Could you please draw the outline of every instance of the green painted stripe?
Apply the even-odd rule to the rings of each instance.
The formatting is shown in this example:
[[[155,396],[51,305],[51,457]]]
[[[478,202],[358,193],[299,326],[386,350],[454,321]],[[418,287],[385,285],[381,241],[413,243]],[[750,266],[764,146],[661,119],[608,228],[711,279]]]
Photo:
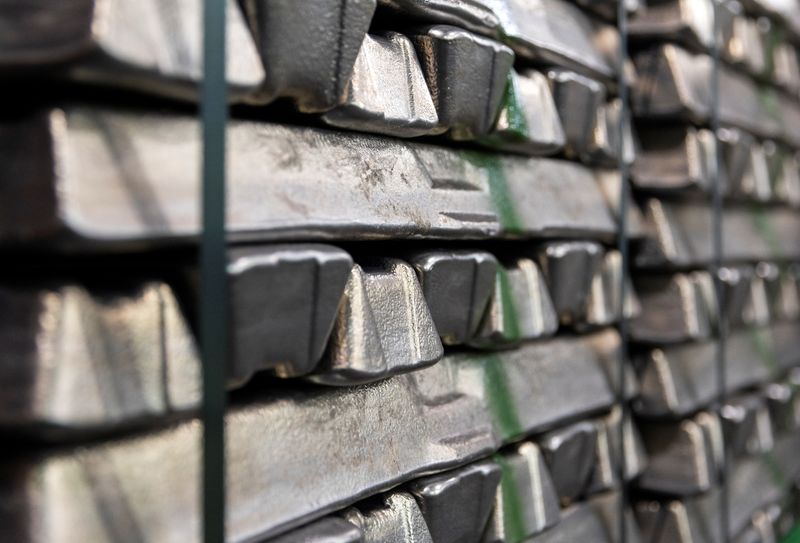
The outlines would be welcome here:
[[[759,356],[760,362],[768,368],[774,373],[779,372],[780,368],[775,352],[768,338],[768,331],[761,329],[750,329],[750,338]]]
[[[503,523],[505,531],[505,540],[509,543],[517,543],[522,541],[528,536],[525,521],[525,513],[523,503],[512,466],[502,454],[494,454],[494,461],[501,467],[501,481],[500,485],[503,502]]]
[[[497,287],[500,297],[503,322],[503,329],[506,340],[512,342],[521,340],[522,333],[521,333],[517,310],[511,285],[507,270],[499,266],[496,275]]]
[[[474,151],[461,151],[462,158],[474,165],[486,171],[489,184],[490,193],[495,210],[499,217],[502,226],[507,233],[523,234],[523,224],[518,215],[508,188],[507,182],[499,155]]]
[[[787,536],[782,540],[782,543],[800,543],[800,523],[796,523]]]
[[[484,386],[486,391],[490,410],[495,423],[499,429],[502,439],[506,441],[519,436],[523,434],[523,429],[511,394],[507,376],[500,358],[494,354],[487,354],[480,359],[483,370]]]
[[[518,94],[518,90],[516,86],[513,71],[510,71],[508,76],[503,98],[503,111],[507,117],[508,127],[507,129],[511,138],[521,141],[526,141],[530,136],[530,131],[525,114],[524,106]]]

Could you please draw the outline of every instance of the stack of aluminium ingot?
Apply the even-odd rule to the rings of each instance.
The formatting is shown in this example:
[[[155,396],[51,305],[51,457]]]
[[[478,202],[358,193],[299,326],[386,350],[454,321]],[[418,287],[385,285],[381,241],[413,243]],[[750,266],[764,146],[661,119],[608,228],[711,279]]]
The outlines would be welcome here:
[[[637,483],[636,516],[646,542],[780,541],[796,521],[796,482],[800,473],[797,381],[798,349],[798,260],[800,256],[800,181],[797,158],[800,79],[795,46],[799,38],[791,21],[768,9],[770,2],[712,2],[667,0],[639,11],[630,21],[633,55],[638,77],[631,100],[641,147],[631,171],[636,197],[644,209],[649,235],[637,255],[633,279],[642,310],[630,325],[641,392],[634,405],[649,462]],[[714,4],[719,38],[718,94],[714,93]],[[715,243],[713,195],[720,195],[721,244]]]
[[[628,84],[647,85],[632,63],[619,63],[614,2],[539,0],[228,0],[227,84],[232,116],[227,128],[228,324],[226,442],[226,534],[229,541],[532,542],[615,542],[653,539],[646,507],[695,507],[688,499],[641,501],[636,512],[619,509],[622,486],[641,476],[639,487],[657,489],[660,466],[674,449],[644,441],[617,401],[632,402],[644,417],[660,392],[645,368],[672,368],[643,359],[640,385],[631,371],[619,383],[620,337],[613,326],[623,315],[635,319],[633,333],[659,328],[658,290],[645,281],[641,305],[631,287],[624,301],[622,258],[613,247],[618,227],[619,160],[634,161],[633,136],[616,93],[619,70]],[[7,0],[0,3],[0,74],[13,96],[0,113],[0,250],[11,263],[0,277],[0,429],[6,440],[0,472],[0,541],[199,541],[202,527],[201,394],[195,311],[199,295],[196,251],[200,236],[200,126],[195,112],[202,73],[201,0]],[[753,214],[744,204],[729,226],[753,237],[736,247],[783,250],[735,257],[736,271],[765,296],[749,303],[741,342],[773,365],[735,384],[750,393],[721,413],[705,413],[714,391],[688,386],[691,406],[675,416],[707,414],[743,445],[743,478],[761,476],[749,421],[781,462],[779,442],[793,438],[795,396],[790,368],[796,300],[792,210],[778,205],[758,214],[757,229],[743,229]],[[644,246],[641,260],[700,271],[711,255],[703,220],[690,210],[671,223],[666,198],[646,207],[649,226],[631,205],[626,233]],[[775,146],[785,201],[793,203],[788,134],[774,132]],[[778,500],[758,504],[759,513],[786,523],[788,507]],[[713,289],[697,278],[697,297],[713,313]],[[654,342],[714,350],[706,343],[656,338]],[[676,242],[679,225],[698,236]]]

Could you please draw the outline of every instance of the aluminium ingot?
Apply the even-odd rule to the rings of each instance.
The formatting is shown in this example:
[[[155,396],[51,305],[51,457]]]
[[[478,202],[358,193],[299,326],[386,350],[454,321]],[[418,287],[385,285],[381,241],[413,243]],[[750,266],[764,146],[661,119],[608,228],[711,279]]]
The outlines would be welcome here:
[[[364,38],[341,104],[323,115],[323,121],[333,126],[355,130],[402,137],[414,137],[434,132],[438,124],[438,117],[411,40],[404,35],[394,32],[388,32],[382,35],[368,35]]]
[[[782,500],[788,491],[797,468],[796,445],[797,437],[783,442],[779,448],[785,450],[773,458],[757,458],[745,459],[732,463],[727,484],[728,494],[727,536],[732,538],[748,527],[754,513]],[[636,515],[646,541],[657,543],[691,543],[721,540],[722,522],[719,489],[714,487],[711,491],[678,500],[666,500],[662,501],[646,500],[639,501],[635,507]],[[793,458],[788,464],[782,465],[777,461],[779,455],[789,454]]]
[[[639,488],[649,491],[681,496],[694,494],[707,491],[716,485],[717,472],[722,461],[724,443],[722,428],[719,418],[710,412],[702,412],[689,419],[673,422],[640,422],[639,426],[648,458],[647,465],[636,483]]]
[[[603,262],[603,252],[601,244],[591,242],[567,241],[546,243],[538,252],[538,257],[560,324],[573,325],[585,321],[588,308],[587,301],[592,288],[593,279],[601,269]]]
[[[617,4],[616,0],[573,0],[573,2],[597,15],[606,19],[610,22],[614,22],[617,17]],[[630,15],[642,8],[642,0],[624,0],[626,10]]]
[[[587,341],[595,352],[612,390],[619,394],[620,389],[619,380],[619,370],[621,341],[619,335],[613,327],[607,327],[585,336]],[[639,393],[639,384],[632,365],[627,363],[624,366],[624,387],[623,394],[625,399],[631,400],[637,397]]]
[[[604,253],[602,265],[592,279],[591,287],[588,295],[585,322],[589,327],[597,327],[610,325],[624,318],[629,319],[637,316],[640,312],[641,308],[632,283],[629,277],[624,277],[621,254],[615,250],[609,250]],[[621,300],[622,296],[623,280],[625,280],[625,299]]]
[[[601,366],[600,356],[594,348],[591,340],[585,336],[551,338],[546,341],[525,343],[516,349],[490,353],[469,352],[449,354],[436,367],[443,364],[456,374],[456,379],[468,390],[480,389],[486,411],[490,413],[504,443],[537,432],[542,432],[593,413],[601,412],[610,408],[614,401],[614,394]]]
[[[501,477],[501,467],[493,460],[485,460],[444,473],[421,478],[411,482],[408,486],[409,491],[413,494],[418,504],[434,542],[439,543],[479,543],[493,509],[496,494]]]
[[[761,21],[744,14],[738,2],[724,2],[717,11],[720,20],[721,38],[722,42],[720,54],[722,58],[756,76],[764,76],[771,61],[767,58],[769,48],[768,44],[764,42],[770,39],[762,29],[763,25]]]
[[[706,203],[689,201],[679,202],[651,198],[644,201],[645,216],[648,223],[649,237],[635,257],[636,264],[641,267],[662,269],[666,266],[680,268],[709,266],[714,259],[714,247],[712,225],[712,210]],[[780,207],[771,207],[768,212],[762,207],[728,204],[722,214],[723,245],[722,250],[723,262],[743,262],[763,260],[794,260],[800,255],[800,219],[794,211]]]
[[[500,484],[496,494],[494,510],[482,539],[482,543],[493,543],[499,541],[510,543],[520,543],[554,525],[559,522],[560,516],[558,498],[541,451],[534,443],[524,442],[494,456],[494,461],[500,465],[502,472]]]
[[[712,106],[710,91],[712,58],[703,54],[695,55],[671,43],[639,52],[635,58],[638,76],[632,95],[633,110],[637,116],[661,118],[678,116],[695,123],[705,123],[710,119]],[[743,129],[761,137],[772,138],[780,137],[789,143],[797,144],[800,128],[794,126],[793,122],[800,114],[800,109],[768,87],[757,87],[752,80],[723,66],[720,70],[720,87],[726,91],[720,94],[720,121],[724,124]]]
[[[400,15],[404,15],[427,22],[447,24],[465,28],[471,31],[489,36],[496,37],[502,34],[500,21],[493,8],[497,5],[491,0],[379,0],[380,6],[391,9]]]
[[[475,388],[455,381],[453,369],[441,364],[424,370],[391,378],[374,385],[324,389],[283,385],[243,405],[231,406],[226,415],[226,470],[227,540],[250,541],[277,535],[422,474],[454,467],[490,454],[499,447],[498,434]],[[49,449],[5,461],[0,479],[0,531],[4,540],[61,542],[100,541],[122,537],[108,531],[122,524],[109,524],[102,512],[113,511],[115,521],[125,519],[124,538],[135,532],[144,541],[183,542],[200,537],[202,517],[201,455],[202,427],[199,420],[191,420],[154,432],[66,449]]]
[[[202,80],[202,2],[198,0],[143,0],[132,2],[121,0],[35,0],[9,0],[0,5],[0,35],[0,68],[60,68],[60,73],[72,80],[129,89],[192,101],[199,100],[199,87]],[[230,101],[260,101],[258,95],[266,76],[257,48],[248,30],[245,18],[234,0],[226,0],[226,32],[227,36],[226,73]]]
[[[411,541],[422,543],[435,543],[429,531],[421,511],[413,497],[405,492],[392,492],[383,496],[380,504],[371,506],[364,504],[345,510],[342,515],[346,520],[362,530],[364,543],[382,543]]]
[[[501,21],[505,40],[514,50],[518,57],[528,60],[569,68],[593,78],[609,81],[615,77],[616,70],[614,64],[610,63],[603,50],[596,40],[598,34],[609,27],[595,22],[576,6],[564,0],[505,0],[498,3],[496,12]]]
[[[624,479],[626,484],[635,479],[645,470],[648,460],[641,435],[631,416],[623,417],[622,409],[618,406],[614,406],[609,414],[593,421],[597,430],[597,441],[595,451],[594,468],[586,492],[592,494],[609,491],[620,487],[619,477],[624,455]],[[622,435],[622,450],[620,446],[620,435]]]
[[[546,78],[542,73],[532,70],[516,71],[512,69],[509,73],[504,96],[500,111],[490,133],[479,140],[481,144],[500,150],[517,152],[529,155],[545,155],[555,153],[565,145],[565,137],[558,111]]]
[[[622,113],[622,103],[617,97],[597,109],[594,123],[584,161],[591,164],[597,164],[608,167],[616,167],[620,152],[626,164],[633,164],[635,157],[635,149],[632,128],[630,122],[630,117],[626,117],[622,130],[622,142],[620,146],[620,125]]]
[[[791,379],[784,382],[780,382],[770,383],[763,387],[763,392],[767,407],[769,411],[769,418],[772,424],[772,431],[775,436],[782,436],[793,432],[800,428],[800,395],[797,390],[792,384]]]
[[[640,394],[633,404],[638,414],[649,417],[682,417],[710,404],[718,395],[718,386],[716,374],[716,346],[713,340],[654,349],[642,355],[638,361],[640,389]],[[797,363],[797,332],[795,323],[774,323],[767,328],[744,328],[732,330],[726,339],[726,386],[729,393],[775,378]]]
[[[447,345],[456,345],[465,343],[476,333],[492,296],[498,264],[493,254],[481,251],[457,250],[427,250],[412,253],[409,257],[409,262],[416,270],[432,318],[443,343]]]
[[[621,200],[620,196],[622,193],[621,184],[622,178],[618,169],[603,168],[594,170],[595,176],[605,200],[614,217],[615,221],[619,228],[620,220],[620,210]],[[626,190],[627,210],[627,217],[626,224],[627,236],[631,241],[638,242],[645,238],[646,234],[646,229],[643,216],[641,211],[634,201],[631,190]],[[630,179],[625,181],[630,184]]]
[[[272,368],[282,378],[309,374],[322,358],[353,266],[352,258],[343,250],[328,245],[295,245],[247,246],[230,249],[228,253],[230,340],[229,379],[235,383],[245,382],[256,371]]]
[[[579,503],[562,510],[560,522],[543,533],[529,539],[527,543],[570,543],[582,541],[601,543],[612,543],[613,540],[607,539],[607,532],[599,517],[590,506],[584,503]]]
[[[759,393],[750,393],[736,396],[728,399],[719,411],[719,417],[721,421],[726,450],[733,456],[756,455],[768,453],[772,450],[774,443],[770,414],[764,396]]]
[[[4,352],[0,371],[1,393],[0,426],[45,436],[58,436],[126,426],[195,410],[201,400],[200,363],[195,339],[170,287],[160,281],[119,281],[113,286],[98,284],[86,286],[69,282],[53,281],[42,286],[6,284],[0,289],[0,341]]]
[[[322,112],[339,105],[345,98],[349,81],[376,7],[376,0],[238,0],[246,18],[261,57],[266,74],[260,92],[262,101],[270,101],[280,97],[290,97],[295,101],[299,110],[305,112]]]
[[[443,356],[443,347],[413,268],[405,262],[394,259],[384,259],[369,265],[355,265],[350,274],[332,331],[326,355],[309,379],[319,383],[344,386],[382,379],[393,375],[423,368],[437,362]]]
[[[514,60],[514,54],[509,48],[498,42],[452,26],[439,25],[420,29],[411,35],[441,126],[446,129],[455,140],[472,139],[487,134],[495,123],[503,97],[509,72]]]
[[[556,494],[562,505],[568,505],[581,497],[587,488],[595,466],[596,451],[598,438],[596,425],[589,421],[581,421],[549,432],[536,438],[536,442],[540,449],[552,481]]]
[[[285,534],[269,540],[265,543],[363,543],[364,534],[360,528],[349,522],[339,517],[331,516],[314,522]]]
[[[569,156],[589,160],[589,149],[592,144],[598,119],[598,112],[606,101],[606,89],[601,82],[572,71],[561,68],[551,68],[546,72],[555,104],[564,129],[566,141],[565,153]]]
[[[663,344],[705,339],[710,337],[712,330],[712,319],[708,312],[709,307],[702,288],[691,274],[675,274],[666,276],[638,276],[634,278],[634,284],[641,306],[641,313],[631,320],[631,339],[638,342]],[[694,275],[702,275],[701,271]]]
[[[643,40],[674,40],[685,44],[692,48],[709,49],[713,45],[714,37],[714,6],[711,0],[667,0],[669,1],[650,2],[631,17],[629,24],[629,31],[632,38]]]
[[[621,498],[619,490],[613,490],[594,495],[588,498],[587,502],[603,525],[607,534],[607,541],[612,542],[616,542],[624,540],[619,532],[620,526],[620,518],[619,520]],[[640,531],[632,510],[631,506],[626,506],[622,512],[624,519],[625,541],[629,543],[646,543]]]
[[[522,341],[551,336],[558,330],[558,320],[541,271],[533,259],[519,258],[497,267],[494,282],[494,288],[480,326],[475,335],[468,343],[473,346],[481,348],[502,348],[515,345]]]
[[[784,203],[796,208],[800,205],[800,168],[796,155],[790,150],[772,141],[764,141],[763,148],[768,167],[772,196],[774,200]]]
[[[716,161],[716,143],[713,133],[706,129],[700,129],[689,126],[677,128],[673,127],[643,127],[636,130],[641,144],[636,159],[631,168],[631,177],[637,189],[659,192],[678,192],[682,193],[699,192],[711,193],[713,183],[717,174]],[[727,179],[727,172],[723,178]]]
[[[235,241],[290,239],[463,238],[562,236],[613,239],[616,226],[591,170],[568,161],[480,153],[412,143],[396,139],[245,121],[228,122],[228,186],[227,215],[229,238]],[[179,114],[76,107],[63,110],[22,111],[0,123],[0,239],[3,243],[38,242],[64,248],[104,249],[186,243],[196,240],[200,230],[199,184],[200,135],[198,119]]]

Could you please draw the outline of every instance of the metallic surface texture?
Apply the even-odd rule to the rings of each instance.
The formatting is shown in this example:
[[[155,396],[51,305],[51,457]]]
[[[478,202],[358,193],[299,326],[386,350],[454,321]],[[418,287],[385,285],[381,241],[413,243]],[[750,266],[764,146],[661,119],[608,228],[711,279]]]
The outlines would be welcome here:
[[[330,516],[278,537],[269,540],[265,543],[362,543],[364,540],[364,535],[361,529],[353,524],[341,518]]]
[[[607,533],[598,517],[589,505],[581,503],[569,507],[562,511],[560,523],[538,536],[530,539],[530,543],[569,543],[581,541],[590,541],[600,543],[611,543],[611,540],[607,539]]]
[[[539,252],[538,258],[553,301],[553,305],[562,325],[571,325],[585,320],[587,308],[587,300],[592,288],[593,279],[600,270],[603,263],[602,245],[590,242],[552,242],[544,245]]]
[[[665,264],[677,267],[696,267],[710,264],[713,254],[713,246],[711,232],[711,213],[709,208],[701,202],[669,202],[665,200],[648,199],[645,203],[645,216],[649,226],[650,235],[641,251],[636,255],[636,263],[641,266],[662,268]],[[788,208],[775,207],[768,213],[761,207],[727,204],[722,216],[723,227],[726,232],[722,250],[723,260],[729,262],[742,262],[764,260],[790,260],[800,257],[800,218]]]
[[[713,45],[714,8],[711,0],[671,0],[663,2],[650,2],[642,9],[632,16],[629,25],[629,31],[632,38],[637,39],[648,39],[675,40],[686,44],[690,47],[708,49]]]
[[[269,391],[245,405],[230,408],[226,416],[227,460],[227,534],[230,541],[242,541],[275,535],[424,472],[455,466],[489,454],[499,445],[492,423],[479,397],[458,390],[451,368],[441,365],[367,386],[320,390],[287,386]],[[54,450],[4,463],[0,495],[0,516],[7,540],[48,541],[95,541],[110,538],[103,511],[125,512],[127,530],[148,541],[184,541],[197,538],[200,522],[200,427],[197,421],[189,421],[155,433],[66,450]],[[23,519],[37,518],[35,529]],[[270,503],[270,507],[251,507],[255,503]],[[166,484],[170,492],[158,492]],[[66,521],[71,529],[61,529]]]
[[[381,36],[369,35],[364,38],[341,104],[323,116],[324,121],[333,126],[355,130],[404,137],[420,136],[434,131],[438,123],[438,117],[411,39],[396,32],[389,32]]]
[[[600,356],[593,348],[591,339],[584,337],[558,337],[547,341],[526,343],[516,349],[494,353],[462,353],[447,355],[439,365],[445,364],[466,390],[479,390],[486,410],[490,413],[504,441],[550,429],[593,413],[607,410],[613,404],[613,395],[599,360]]]
[[[572,71],[557,67],[548,69],[547,75],[551,90],[563,127],[566,140],[565,152],[569,156],[588,159],[588,152],[597,120],[598,110],[602,108],[606,100],[606,89],[600,82]]]
[[[486,526],[494,505],[495,498],[502,474],[500,466],[495,461],[485,460],[452,471],[415,480],[407,487],[416,499],[424,517],[434,543],[478,543]]]
[[[750,394],[731,398],[722,406],[719,415],[725,440],[725,447],[731,454],[737,456],[765,454],[772,450],[774,443],[771,420],[765,399],[759,394]]]
[[[514,346],[521,341],[535,339],[553,335],[558,327],[557,317],[540,269],[531,258],[519,258],[497,268],[494,283],[494,289],[480,327],[476,335],[469,343],[474,346],[486,348]]]
[[[634,58],[639,76],[632,96],[634,113],[641,116],[663,118],[669,116],[679,116],[696,123],[707,122],[711,114],[711,99],[708,86],[712,65],[710,56],[696,55],[671,44],[664,45],[641,52]],[[722,123],[746,130],[756,135],[769,138],[778,137],[793,145],[800,143],[800,128],[795,123],[800,113],[800,106],[767,87],[757,87],[752,80],[723,66],[720,70],[720,85],[727,90],[720,97],[720,119]]]
[[[230,302],[231,351],[229,376],[232,382],[240,383],[259,370],[271,368],[282,377],[304,375],[311,372],[323,356],[353,264],[351,256],[335,246],[310,245],[282,245],[242,247],[230,250],[228,267]]]
[[[714,355],[715,347],[713,341],[707,341],[654,349],[643,355],[639,362],[640,397],[635,400],[634,407],[639,414],[650,416],[684,416],[710,403],[716,396],[716,379],[714,371]],[[798,363],[796,327],[795,323],[779,323],[760,329],[744,329],[732,331],[727,338],[726,382],[729,393],[770,379],[786,368]]]
[[[413,268],[407,263],[394,259],[385,259],[368,266],[355,265],[350,274],[332,333],[327,353],[311,380],[329,385],[349,385],[368,382],[428,366],[438,361],[443,356],[443,347]]]
[[[27,2],[14,0],[0,5],[0,24],[4,30],[0,67],[45,66],[71,61],[62,68],[67,77],[73,80],[158,94],[178,99],[197,100],[202,71],[202,2],[198,0],[179,0],[168,2],[149,0],[130,2],[123,0],[73,0],[62,2]],[[227,74],[231,100],[238,101],[253,99],[266,76],[256,47],[247,28],[246,21],[234,0],[226,0],[226,32],[228,37]]]
[[[716,485],[716,474],[722,460],[723,449],[724,445],[722,428],[718,417],[708,412],[702,412],[691,418],[675,422],[650,422],[639,425],[648,457],[648,464],[636,483],[642,489],[674,495],[690,495],[709,490]]]
[[[415,269],[419,277],[423,292],[435,326],[445,345],[463,344],[472,337],[477,331],[493,292],[498,266],[497,260],[492,254],[481,251],[455,250],[450,251],[431,250],[413,253],[409,258],[409,262]]]
[[[631,339],[648,343],[677,343],[689,340],[700,340],[710,338],[712,325],[708,304],[704,296],[704,292],[695,277],[702,276],[703,271],[693,274],[677,274],[669,276],[639,276],[634,279],[634,284],[641,306],[641,313],[631,320]]]
[[[629,415],[623,422],[622,408],[615,406],[609,414],[593,421],[596,427],[597,433],[594,468],[586,491],[593,494],[620,488],[620,469],[622,461],[623,452],[620,447],[620,436],[622,436],[625,460],[625,483],[629,482],[639,476],[644,470],[648,462],[647,454],[641,436],[637,427]]]
[[[195,340],[170,287],[160,282],[119,282],[113,286],[101,283],[88,287],[73,283],[52,281],[47,287],[5,283],[0,289],[0,343],[3,347],[0,380],[3,392],[0,396],[0,425],[54,436],[71,431],[80,433],[102,427],[131,424],[195,409],[200,401],[200,370]]]
[[[363,506],[346,510],[343,514],[344,518],[362,530],[364,543],[401,543],[410,541],[421,543],[434,543],[421,512],[413,497],[405,492],[393,492],[383,496],[381,504],[373,507]]]
[[[600,26],[577,7],[563,0],[506,0],[502,2],[496,2],[498,16],[501,21],[507,42],[515,51],[518,57],[571,68],[592,77],[608,80],[612,79],[615,73],[614,66],[609,63],[594,38],[600,31]]]
[[[559,522],[560,516],[558,497],[540,449],[534,443],[527,442],[514,446],[493,458],[502,468],[502,477],[496,495],[494,511],[482,540],[486,543],[501,541],[508,543],[519,543]]]
[[[637,189],[663,192],[672,191],[684,193],[688,191],[710,192],[713,177],[716,171],[715,156],[715,141],[713,133],[706,129],[699,129],[692,127],[667,128],[663,127],[639,128],[637,132],[641,146],[631,170],[632,179]]]
[[[547,433],[537,438],[537,443],[540,448],[554,485],[556,493],[562,504],[568,504],[579,498],[586,489],[593,470],[596,456],[597,438],[597,428],[591,421],[582,421]]]
[[[611,238],[616,226],[590,169],[564,161],[488,155],[367,136],[244,121],[229,122],[228,229],[232,240],[405,237],[464,238],[506,236],[581,236]],[[2,146],[0,192],[3,212],[0,217],[0,241],[56,241],[63,246],[91,245],[95,248],[152,245],[186,241],[198,235],[197,172],[192,166],[200,155],[196,120],[182,115],[103,109],[76,108],[23,115],[0,124]]]
[[[349,81],[376,7],[376,0],[238,0],[246,16],[254,40],[260,53],[266,75],[260,94],[263,102],[280,97],[291,97],[299,109],[305,112],[321,112],[337,106],[346,98]]]
[[[438,25],[422,29],[412,37],[441,125],[450,130],[450,135],[456,139],[471,139],[488,133],[497,117],[514,57],[512,50],[495,41],[452,26]]]
[[[542,155],[551,154],[561,149],[565,143],[565,136],[559,111],[556,107],[547,79],[542,73],[532,70],[515,71],[510,70],[500,111],[490,133],[479,141],[484,145],[506,151],[513,151],[531,155]]]

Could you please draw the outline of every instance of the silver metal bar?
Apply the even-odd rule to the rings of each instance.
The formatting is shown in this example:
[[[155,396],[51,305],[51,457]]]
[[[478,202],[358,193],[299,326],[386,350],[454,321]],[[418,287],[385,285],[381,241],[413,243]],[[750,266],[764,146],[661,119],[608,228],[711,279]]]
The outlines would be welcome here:
[[[234,120],[228,124],[229,155],[228,184],[228,229],[231,240],[351,238],[481,238],[503,236],[583,236],[609,239],[615,231],[615,224],[591,171],[576,164],[557,160],[485,155],[373,137]],[[0,181],[3,208],[0,241],[56,241],[63,247],[137,247],[190,241],[198,235],[197,172],[192,166],[200,156],[196,119],[180,115],[101,109],[73,108],[35,114],[0,126],[0,139],[15,142],[0,159],[4,175]]]
[[[494,506],[495,498],[501,477],[501,468],[495,461],[485,460],[451,471],[418,479],[409,484],[408,489],[416,498],[433,540],[436,543],[479,543],[487,525]]]

